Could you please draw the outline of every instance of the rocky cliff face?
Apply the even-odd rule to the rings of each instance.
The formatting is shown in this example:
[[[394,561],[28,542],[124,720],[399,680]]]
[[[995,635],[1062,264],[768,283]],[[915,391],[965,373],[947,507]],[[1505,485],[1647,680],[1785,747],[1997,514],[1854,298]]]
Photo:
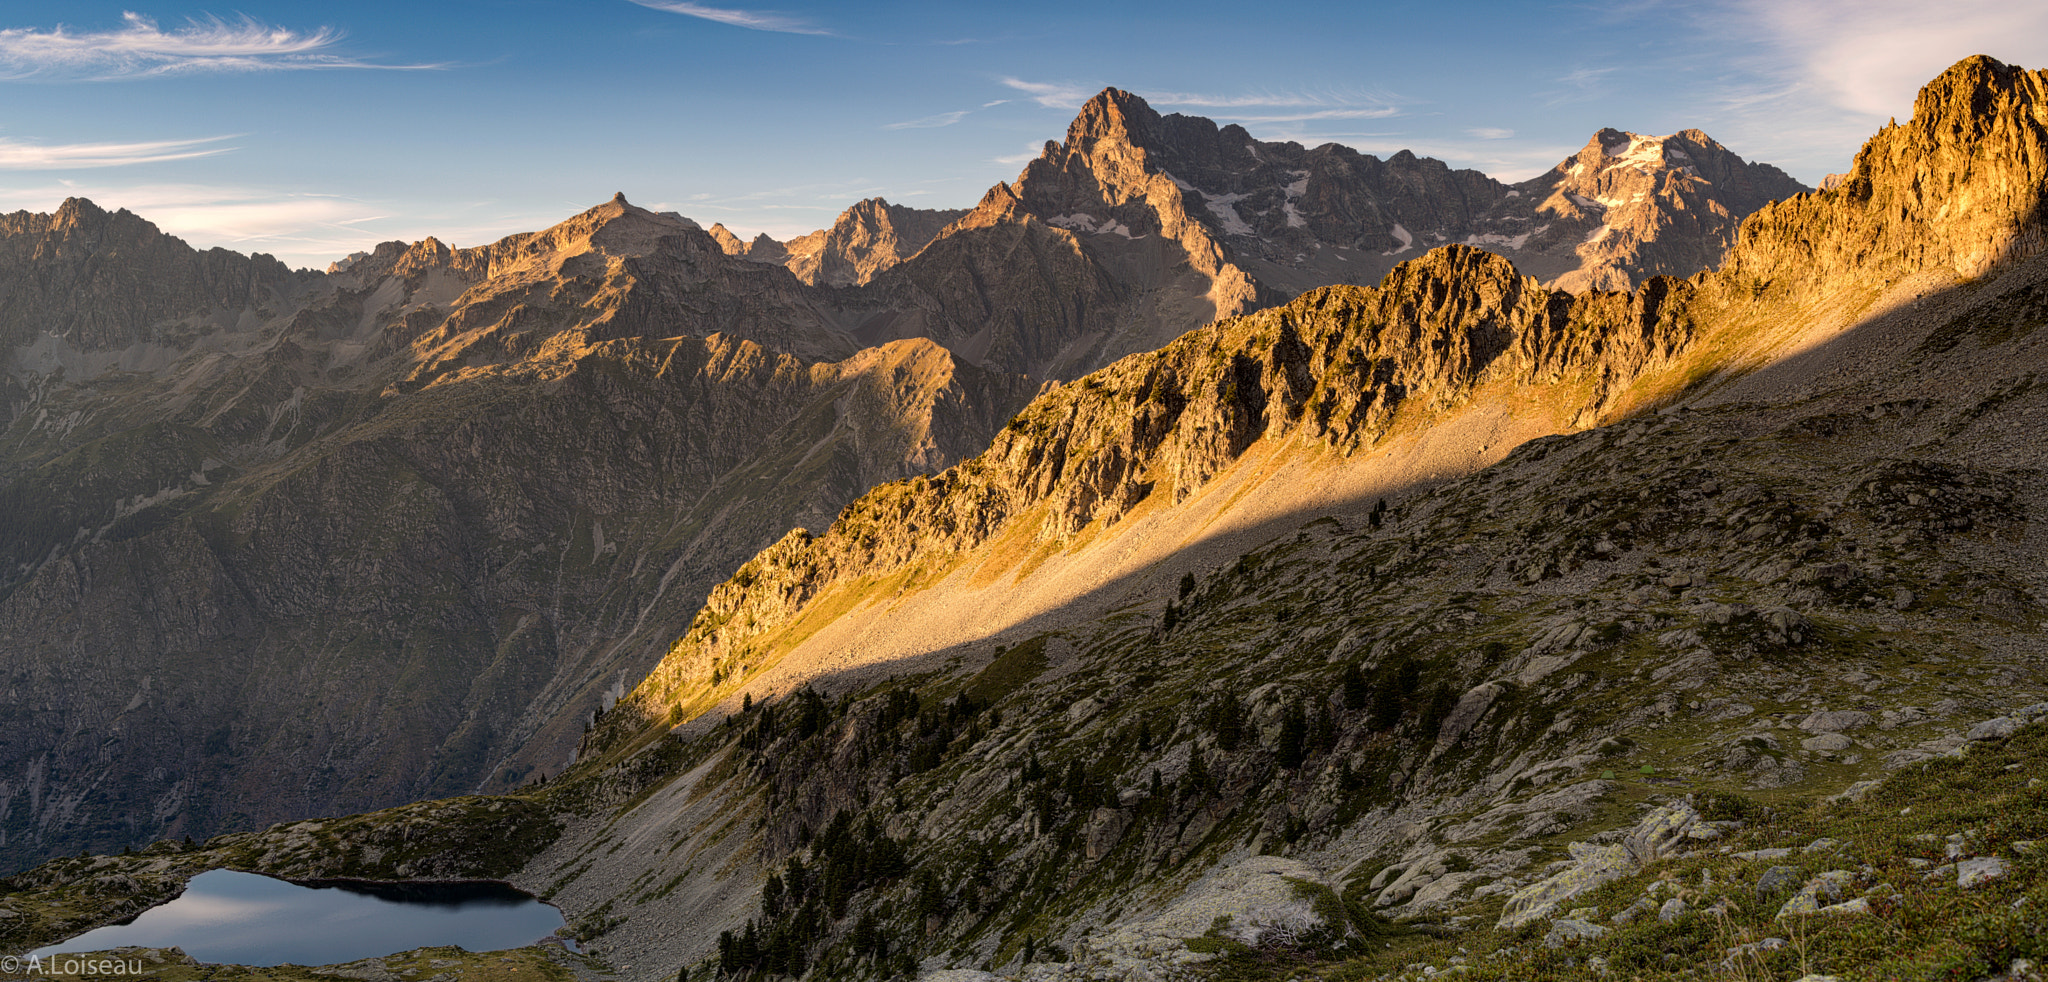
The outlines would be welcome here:
[[[244,256],[219,249],[197,252],[124,209],[110,214],[85,199],[71,198],[50,215],[18,212],[0,217],[0,293],[8,299],[0,319],[0,344],[12,349],[49,338],[78,349],[110,350],[160,340],[177,343],[176,333],[196,334],[200,326],[187,320],[276,305],[306,287],[312,278],[295,274],[267,255]]]
[[[1909,122],[1890,124],[1865,144],[1847,175],[1830,190],[1785,201],[1765,209],[1743,225],[1739,248],[1727,262],[1732,281],[1746,288],[1796,295],[1848,276],[1866,283],[1885,283],[1922,270],[1941,269],[1966,278],[1981,276],[2000,261],[2035,254],[2042,246],[2042,186],[2048,178],[2048,161],[2041,148],[2048,139],[2048,75],[1977,56],[1957,64],[1921,89]]]

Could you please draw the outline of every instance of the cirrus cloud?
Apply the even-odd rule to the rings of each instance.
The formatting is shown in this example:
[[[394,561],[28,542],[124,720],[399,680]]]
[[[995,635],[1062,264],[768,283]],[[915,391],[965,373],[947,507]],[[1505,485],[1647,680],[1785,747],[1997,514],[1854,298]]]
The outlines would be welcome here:
[[[0,170],[60,170],[113,167],[181,160],[212,156],[231,151],[236,148],[205,146],[229,137],[208,137],[199,139],[121,143],[38,144],[0,138]]]
[[[1947,0],[1938,4],[1908,0],[1737,0],[1732,5],[1740,22],[1778,51],[1794,80],[1806,83],[1840,108],[1875,118],[1901,114],[1912,106],[1919,87],[1964,56],[1981,53],[2035,67],[2048,60],[2048,7],[1997,0]]]
[[[1006,76],[998,79],[1001,84],[1025,94],[1034,102],[1043,107],[1059,109],[1075,109],[1096,93],[1100,88],[1068,82],[1036,82]]]
[[[937,114],[907,121],[887,124],[881,128],[889,130],[935,128],[948,126],[958,123],[972,112],[972,110],[960,110]]]
[[[800,19],[776,12],[757,12],[738,9],[714,7],[685,0],[630,0],[636,4],[648,8],[747,29],[770,32],[829,36],[831,32]]]
[[[236,22],[212,18],[188,21],[185,27],[165,31],[151,18],[128,11],[121,29],[80,33],[60,25],[52,29],[0,28],[0,80],[121,80],[195,73],[223,73],[327,69],[415,70],[441,67],[434,65],[399,65],[371,62],[333,50],[343,37],[339,30],[324,27],[308,32],[267,25],[245,17]]]

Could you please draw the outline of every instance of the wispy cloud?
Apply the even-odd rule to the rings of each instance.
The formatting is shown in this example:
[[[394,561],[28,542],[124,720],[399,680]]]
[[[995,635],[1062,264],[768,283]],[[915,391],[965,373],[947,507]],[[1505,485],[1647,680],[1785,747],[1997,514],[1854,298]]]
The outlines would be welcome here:
[[[1888,117],[1907,117],[1919,87],[1961,58],[1980,53],[2034,68],[2048,62],[2048,7],[1995,0],[1947,0],[1939,4],[1884,0],[1718,0],[1686,9],[1690,26],[1701,39],[1725,46],[1724,73],[1699,85],[1689,122],[1708,130],[1739,154],[1783,166],[1811,184],[1827,173],[1845,169],[1857,147]]]
[[[0,170],[60,170],[114,167],[207,157],[231,151],[236,148],[205,146],[229,137],[210,137],[201,139],[128,143],[36,144],[0,138]]]
[[[1059,109],[1073,109],[1078,107],[1097,92],[1100,88],[1069,82],[1034,82],[1006,76],[997,80],[1003,85],[1024,93],[1040,106]]]
[[[1225,109],[1238,108],[1285,108],[1308,107],[1337,108],[1370,108],[1377,109],[1394,107],[1403,100],[1389,93],[1378,91],[1266,91],[1225,95],[1209,93],[1175,92],[1144,93],[1146,99],[1154,105]]]
[[[800,18],[773,11],[753,11],[709,6],[684,0],[630,0],[643,7],[752,30],[809,35],[831,35],[832,32]]]
[[[2037,66],[2048,59],[2048,7],[2035,3],[2012,3],[2007,0],[1945,0],[1937,5],[1913,0],[1732,0],[1733,12],[1786,59],[1791,72],[1840,108],[1873,116],[1906,115],[1920,86],[1959,59],[1982,52],[2006,61]]]
[[[1466,129],[1467,134],[1483,140],[1500,140],[1511,139],[1516,135],[1513,129],[1489,127]]]
[[[1551,80],[1563,87],[1539,93],[1549,108],[1574,103],[1600,99],[1610,94],[1608,78],[1621,70],[1617,66],[1602,67],[1579,67]]]
[[[1213,118],[1238,122],[1261,123],[1278,123],[1344,119],[1373,119],[1388,118],[1401,115],[1401,111],[1394,107],[1307,110],[1295,113],[1248,114],[1232,113],[1213,113]]]
[[[1015,166],[1024,164],[1039,157],[1043,151],[1043,144],[1039,143],[1028,144],[1022,153],[991,158],[991,162],[1011,166]]]
[[[241,252],[266,252],[293,266],[320,268],[341,257],[391,240],[416,241],[430,234],[452,245],[471,245],[494,240],[512,233],[545,227],[562,218],[563,211],[515,212],[496,201],[412,203],[402,206],[341,195],[237,184],[149,183],[68,179],[21,185],[0,182],[0,212],[20,210],[49,212],[67,197],[84,197],[109,210],[125,208],[201,249],[217,246]]]
[[[945,127],[955,124],[971,114],[972,110],[962,110],[937,114],[912,120],[888,124],[881,128],[892,130]]]
[[[397,65],[369,61],[334,50],[344,35],[328,26],[308,32],[267,25],[245,17],[232,22],[215,18],[188,21],[185,27],[165,31],[150,17],[125,12],[123,27],[107,32],[75,32],[61,25],[52,29],[20,28],[0,29],[0,80],[50,79],[119,80],[194,73],[353,69],[415,70],[442,67],[437,65]]]

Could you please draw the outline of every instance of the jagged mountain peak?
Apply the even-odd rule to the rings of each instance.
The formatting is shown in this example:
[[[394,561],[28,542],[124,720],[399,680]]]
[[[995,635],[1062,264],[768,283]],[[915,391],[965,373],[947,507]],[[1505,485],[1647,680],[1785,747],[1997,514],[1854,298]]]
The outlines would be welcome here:
[[[1985,130],[2010,113],[2013,104],[2040,104],[2048,100],[2048,72],[2009,65],[1989,56],[1980,54],[1962,59],[1922,87],[1916,97],[1912,120],[1922,131],[1959,133]]]
[[[1066,135],[1066,146],[1077,150],[1094,141],[1104,139],[1120,139],[1126,142],[1138,142],[1132,136],[1140,137],[1161,118],[1144,99],[1126,90],[1107,87],[1083,104],[1070,124]]]
[[[1739,289],[1771,289],[1794,295],[1823,280],[1839,284],[1846,277],[1867,285],[1883,285],[1915,272],[1944,267],[1960,277],[1978,277],[2000,261],[2042,250],[2048,205],[2048,71],[2027,71],[1980,55],[1962,60],[1922,87],[1908,122],[1888,125],[1863,144],[1848,174],[1824,192],[1785,199],[1749,217],[1724,269],[1741,274]]]

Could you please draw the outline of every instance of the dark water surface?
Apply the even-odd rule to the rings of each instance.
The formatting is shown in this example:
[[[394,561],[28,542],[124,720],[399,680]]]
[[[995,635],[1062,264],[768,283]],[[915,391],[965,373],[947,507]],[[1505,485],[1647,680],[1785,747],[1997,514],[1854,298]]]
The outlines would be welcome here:
[[[565,923],[559,911],[510,886],[488,883],[436,884],[382,884],[325,882],[310,887],[259,875],[215,869],[194,877],[180,898],[147,911],[128,924],[106,926],[38,951],[38,955],[103,950],[121,946],[178,947],[201,962],[267,966],[289,963],[309,966],[339,963],[433,945],[456,945],[473,952],[522,947],[548,936]]]

